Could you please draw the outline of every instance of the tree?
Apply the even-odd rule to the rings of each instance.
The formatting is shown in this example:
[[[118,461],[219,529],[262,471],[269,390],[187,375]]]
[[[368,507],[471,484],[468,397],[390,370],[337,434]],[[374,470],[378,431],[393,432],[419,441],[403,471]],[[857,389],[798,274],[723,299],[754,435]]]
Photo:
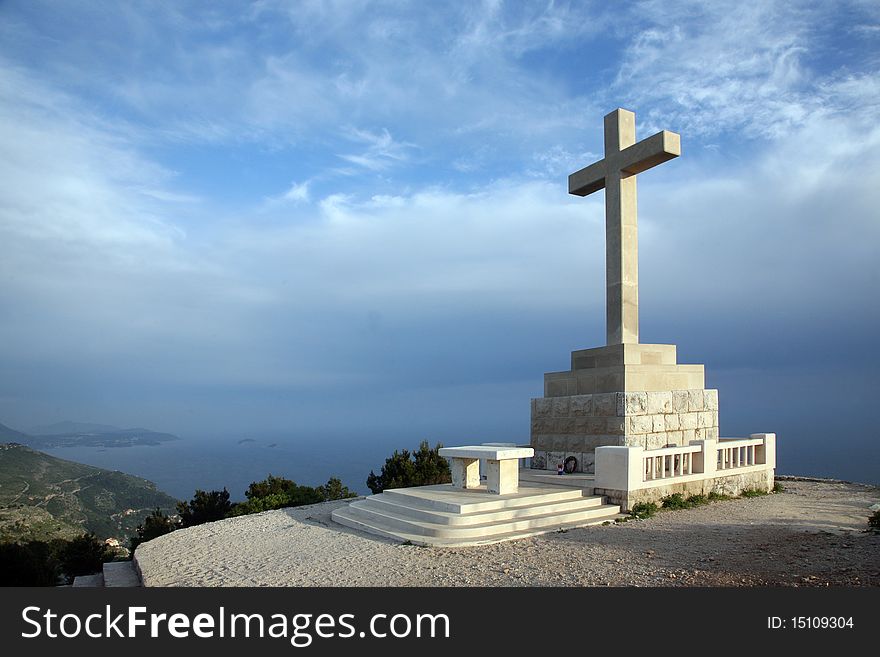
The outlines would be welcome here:
[[[56,546],[59,562],[66,577],[71,581],[76,576],[93,574],[101,571],[104,562],[112,560],[113,555],[104,542],[91,533],[87,533],[68,541],[60,541]]]
[[[183,501],[177,504],[177,510],[181,520],[181,527],[189,527],[223,519],[229,516],[232,508],[226,487],[221,491],[212,491],[208,492],[197,489],[193,498],[190,502]]]
[[[392,456],[387,459],[378,476],[372,470],[367,479],[367,485],[375,495],[387,489],[439,484],[451,482],[451,474],[448,462],[439,455],[440,442],[432,450],[427,441],[421,441],[418,451],[412,454],[406,449],[399,452],[395,450]]]
[[[61,574],[61,568],[55,553],[46,542],[38,541],[30,541],[24,544],[12,543],[0,543],[0,586],[58,586]]]
[[[342,485],[341,480],[335,477],[331,477],[325,485],[318,486],[316,490],[321,497],[323,501],[330,501],[346,499],[357,497],[357,494],[349,490],[346,486]]]
[[[248,501],[234,505],[232,514],[237,516],[277,509],[318,503],[331,500],[336,500],[356,497],[356,493],[351,492],[338,478],[330,478],[326,484],[316,487],[301,485],[292,480],[270,474],[266,479],[260,482],[253,482],[244,493]]]
[[[130,538],[130,548],[133,553],[137,546],[143,543],[173,531],[177,528],[177,524],[168,516],[157,507],[150,515],[145,518],[143,523],[136,527],[137,535]]]
[[[433,449],[429,448],[428,441],[422,441],[418,451],[414,453],[415,469],[419,483],[415,484],[420,486],[447,483],[451,483],[451,473],[449,462],[443,457],[439,456],[439,449],[443,446],[438,443]]]
[[[260,482],[252,482],[245,493],[245,497],[249,500],[259,498],[264,498],[274,494],[289,494],[297,485],[294,481],[281,477],[276,477],[270,473],[266,479]]]

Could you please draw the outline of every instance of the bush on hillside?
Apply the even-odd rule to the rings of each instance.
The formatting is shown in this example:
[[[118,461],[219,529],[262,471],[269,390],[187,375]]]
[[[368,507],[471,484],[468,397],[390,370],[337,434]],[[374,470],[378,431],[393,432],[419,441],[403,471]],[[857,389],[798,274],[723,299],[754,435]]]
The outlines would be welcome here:
[[[55,539],[48,542],[40,541],[31,541],[20,543],[11,542],[0,544],[0,586],[55,586],[65,583],[71,583],[76,576],[100,572],[104,562],[112,560],[113,554],[104,543],[93,534],[87,533],[70,540],[62,539]]]
[[[233,506],[232,515],[237,516],[277,509],[318,503],[326,501],[357,497],[337,477],[330,478],[326,484],[316,487],[301,485],[292,480],[270,474],[266,479],[260,482],[253,482],[245,493],[246,501]]]
[[[323,501],[332,501],[352,498],[357,497],[357,493],[352,491],[342,484],[341,480],[332,476],[326,484],[317,487],[317,490],[323,499]]]
[[[12,542],[0,544],[0,586],[55,586],[59,583],[61,575],[61,567],[57,558],[46,542],[40,541],[30,541],[22,544]]]
[[[104,562],[113,560],[114,554],[103,541],[99,539],[92,533],[87,533],[68,541],[54,541],[50,544],[55,550],[63,572],[70,582],[75,576],[93,574],[101,571]]]
[[[440,442],[432,450],[427,441],[421,441],[418,451],[411,453],[405,449],[399,452],[395,450],[391,457],[387,458],[378,476],[372,470],[367,479],[367,485],[374,494],[380,493],[384,490],[398,488],[439,484],[451,482],[451,474],[448,462],[443,457],[439,456]]]
[[[143,543],[175,530],[178,524],[157,507],[136,529],[137,535],[130,538],[130,548],[133,553],[137,546]]]
[[[181,527],[189,527],[223,519],[229,516],[232,508],[226,487],[221,491],[205,491],[197,489],[193,498],[188,502],[184,501],[177,504],[177,510],[181,520]]]

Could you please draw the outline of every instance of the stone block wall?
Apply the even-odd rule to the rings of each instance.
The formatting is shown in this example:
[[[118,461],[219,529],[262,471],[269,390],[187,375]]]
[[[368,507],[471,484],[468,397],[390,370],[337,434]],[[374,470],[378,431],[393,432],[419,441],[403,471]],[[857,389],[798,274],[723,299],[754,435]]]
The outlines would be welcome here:
[[[594,471],[595,448],[599,446],[642,446],[649,450],[671,445],[687,445],[691,440],[718,439],[718,390],[691,389],[653,392],[615,392],[531,399],[531,446],[536,450],[531,467],[539,469],[553,469],[571,455],[578,460],[578,471],[589,473]]]

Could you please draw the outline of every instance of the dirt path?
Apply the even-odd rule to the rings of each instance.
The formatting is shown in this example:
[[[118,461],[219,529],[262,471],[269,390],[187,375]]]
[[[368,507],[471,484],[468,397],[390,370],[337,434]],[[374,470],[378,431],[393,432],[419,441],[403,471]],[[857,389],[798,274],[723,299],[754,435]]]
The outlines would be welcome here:
[[[5,506],[11,506],[15,504],[29,491],[30,487],[30,483],[27,481],[25,481],[23,490],[13,499]]]
[[[329,512],[344,501],[246,516],[178,531],[142,545],[136,553],[146,586],[390,586],[605,586],[734,586],[779,585],[787,586],[880,585],[880,535],[865,532],[869,506],[880,501],[880,488],[837,482],[789,481],[785,492],[764,497],[720,502],[693,509],[663,512],[652,519],[559,532],[512,542],[469,548],[425,548],[395,543],[341,527],[330,521]]]

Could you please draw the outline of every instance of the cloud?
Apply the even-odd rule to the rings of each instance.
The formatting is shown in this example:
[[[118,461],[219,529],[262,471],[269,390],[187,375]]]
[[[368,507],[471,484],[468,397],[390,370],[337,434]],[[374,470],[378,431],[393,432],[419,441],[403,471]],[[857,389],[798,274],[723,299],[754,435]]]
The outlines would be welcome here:
[[[780,138],[806,124],[812,117],[876,106],[876,69],[856,55],[856,44],[846,45],[839,37],[839,14],[848,12],[866,17],[877,12],[857,3],[719,2],[710,3],[686,2],[673,4],[648,0],[630,11],[640,19],[627,44],[612,90],[633,107],[651,108],[643,115],[648,130],[665,128],[667,122],[686,135],[710,138],[742,130],[746,136],[757,139]],[[863,66],[863,72],[857,75],[870,85],[853,88],[851,66]],[[822,53],[828,53],[828,59],[846,61],[848,65],[828,71]],[[845,99],[838,94],[840,88],[858,92]]]
[[[297,203],[302,202],[309,202],[310,198],[309,189],[310,181],[306,181],[301,183],[292,183],[290,188],[284,193],[283,197],[285,200]]]
[[[343,154],[338,156],[351,163],[370,170],[379,171],[402,164],[410,159],[409,152],[414,146],[413,144],[396,142],[386,128],[377,133],[373,133],[365,130],[351,129],[349,133],[351,139],[366,144],[367,150],[360,154]]]
[[[162,188],[172,177],[171,172],[154,162],[141,157],[125,143],[124,138],[101,125],[102,117],[94,115],[69,96],[32,82],[19,70],[0,64],[0,142],[6,155],[0,165],[0,197],[3,208],[3,228],[9,238],[60,240],[74,247],[106,249],[122,245],[136,245],[143,248],[166,249],[181,235],[180,228],[162,220],[158,210],[163,201],[192,202],[194,198]]]
[[[596,3],[335,4],[263,2],[234,17],[221,7],[133,6],[108,14],[99,7],[2,8],[0,59],[0,302],[9,320],[0,327],[0,422],[18,415],[23,426],[70,415],[126,424],[125,413],[197,427],[255,425],[321,428],[329,423],[361,433],[391,424],[441,430],[494,426],[524,438],[529,396],[541,394],[541,373],[567,367],[569,349],[600,345],[604,335],[604,219],[601,193],[581,200],[567,195],[565,175],[602,157],[601,117],[618,103],[637,110],[641,137],[663,127],[683,133],[684,155],[639,179],[642,333],[644,340],[678,343],[683,361],[705,362],[710,377],[744,369],[791,383],[804,368],[840,368],[860,382],[878,361],[871,347],[880,319],[869,301],[880,278],[876,214],[880,99],[870,4],[727,4],[642,2],[625,12]],[[780,401],[791,415],[804,404],[795,398]],[[747,401],[752,390],[740,387],[730,397]]]

